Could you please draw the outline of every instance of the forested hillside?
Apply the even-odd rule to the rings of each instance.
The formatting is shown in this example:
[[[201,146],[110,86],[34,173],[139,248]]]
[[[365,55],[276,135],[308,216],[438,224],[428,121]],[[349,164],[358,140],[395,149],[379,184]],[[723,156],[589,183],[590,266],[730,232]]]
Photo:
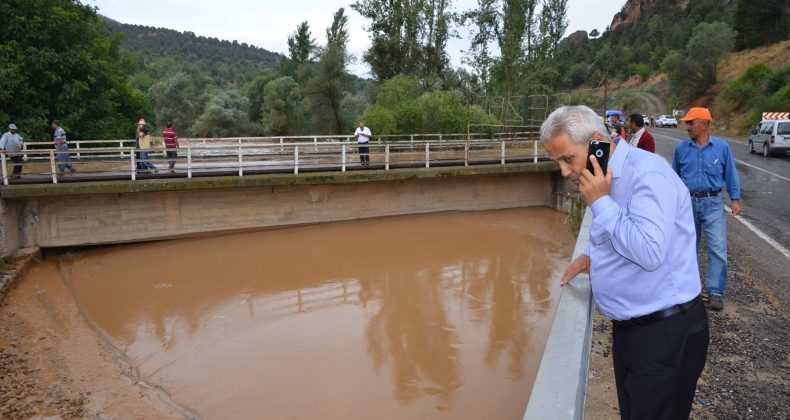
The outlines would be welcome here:
[[[166,71],[174,73],[186,69],[197,71],[217,85],[242,85],[266,70],[277,71],[282,55],[248,44],[197,35],[192,32],[181,32],[170,29],[120,23],[108,18],[103,18],[112,33],[118,33],[123,35],[120,46],[132,53],[141,61],[144,68],[158,69],[160,67],[167,67]],[[152,77],[158,76],[154,70]]]
[[[753,63],[733,72],[727,62],[734,52],[742,57],[754,48],[768,48],[790,38],[790,0],[628,0],[603,33],[579,31],[563,37],[568,25],[568,0],[480,0],[472,10],[459,10],[452,1],[408,0],[357,0],[349,6],[361,15],[371,46],[359,57],[350,56],[347,9],[338,8],[329,28],[312,28],[304,21],[282,37],[289,47],[285,57],[254,46],[166,29],[118,23],[98,16],[94,8],[77,0],[7,0],[0,3],[0,62],[0,123],[16,122],[25,138],[46,141],[50,121],[60,119],[72,139],[133,137],[135,120],[145,118],[156,132],[171,121],[182,136],[233,136],[331,134],[349,133],[360,119],[365,119],[375,134],[465,132],[469,124],[505,130],[522,123],[540,121],[546,111],[561,103],[585,103],[600,111],[612,105],[627,111],[664,113],[675,107],[710,106],[733,128],[742,130],[754,123],[761,110],[790,110],[790,59],[780,53],[756,55]],[[461,68],[451,67],[446,43],[455,33],[470,40]],[[374,80],[363,80],[347,72],[352,60],[368,65]],[[537,97],[548,100],[540,108],[532,100]],[[506,107],[502,98],[515,98]]]

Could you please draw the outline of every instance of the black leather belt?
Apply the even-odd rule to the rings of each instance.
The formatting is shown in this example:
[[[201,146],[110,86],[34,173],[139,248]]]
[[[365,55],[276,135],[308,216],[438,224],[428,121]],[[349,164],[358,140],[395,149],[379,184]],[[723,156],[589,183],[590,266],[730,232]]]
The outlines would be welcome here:
[[[688,302],[680,304],[646,315],[629,319],[623,321],[613,320],[613,324],[618,327],[641,326],[647,325],[660,320],[676,315],[680,313],[684,313],[692,308],[701,302],[701,296],[699,295]]]
[[[691,196],[695,198],[711,198],[716,196],[721,193],[720,189],[719,191],[703,192],[691,192]]]

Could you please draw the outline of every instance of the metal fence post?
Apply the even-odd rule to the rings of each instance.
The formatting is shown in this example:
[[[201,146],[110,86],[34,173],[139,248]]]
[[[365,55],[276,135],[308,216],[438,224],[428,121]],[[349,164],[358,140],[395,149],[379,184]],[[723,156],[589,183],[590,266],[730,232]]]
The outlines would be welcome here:
[[[81,158],[80,149],[80,143],[81,142],[77,141],[75,142],[76,146],[77,154],[76,152],[77,159],[79,159]]]
[[[505,143],[504,139],[501,143],[501,164],[504,165],[505,163]]]
[[[299,159],[298,161],[299,155],[299,147],[300,146],[296,145],[294,147],[294,174],[298,174],[298,167]]]
[[[385,170],[389,170],[390,162],[390,146],[391,145],[387,144],[385,146]]]
[[[50,161],[51,173],[53,184],[57,184],[57,175],[55,162],[55,158],[54,151],[50,149]]]
[[[136,180],[136,162],[134,150],[132,147],[131,149],[129,149],[130,158],[131,172],[131,179],[132,181]]]
[[[428,168],[430,167],[430,151],[429,147],[430,143],[426,142],[425,147],[425,167]]]
[[[3,184],[5,185],[9,185],[7,166],[6,156],[7,156],[5,152],[4,151],[0,151],[0,155],[2,170]]]
[[[192,160],[191,149],[191,145],[187,145],[187,171],[188,179],[192,179]]]
[[[243,177],[243,162],[242,151],[242,147],[243,146],[239,145],[238,150],[238,164],[239,166],[238,171],[239,177]],[[238,141],[241,143],[241,140]]]
[[[346,145],[342,143],[341,148],[341,170],[342,172],[346,172]]]
[[[538,161],[538,141],[536,140],[534,140],[534,150],[533,163],[537,163]]]

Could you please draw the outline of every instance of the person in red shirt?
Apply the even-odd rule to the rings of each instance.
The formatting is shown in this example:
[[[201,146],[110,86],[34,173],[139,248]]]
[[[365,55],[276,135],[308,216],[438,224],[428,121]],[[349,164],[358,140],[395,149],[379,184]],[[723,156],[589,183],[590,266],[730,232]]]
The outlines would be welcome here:
[[[629,116],[628,126],[633,135],[629,141],[629,145],[654,153],[655,153],[655,143],[651,134],[647,132],[644,126],[644,117],[640,114],[633,114]]]
[[[170,173],[175,173],[175,166],[177,155],[177,150],[179,146],[178,137],[177,133],[173,130],[172,126],[172,122],[167,122],[166,128],[163,132],[163,137],[166,149],[166,153],[169,163],[169,167]]]

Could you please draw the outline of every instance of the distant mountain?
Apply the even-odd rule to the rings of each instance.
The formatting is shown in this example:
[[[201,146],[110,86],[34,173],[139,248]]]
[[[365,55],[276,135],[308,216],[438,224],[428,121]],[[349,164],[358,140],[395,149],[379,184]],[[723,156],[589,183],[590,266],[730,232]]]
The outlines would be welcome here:
[[[277,70],[282,55],[249,44],[196,35],[192,32],[181,32],[170,29],[120,23],[107,17],[103,17],[108,27],[113,31],[123,35],[121,47],[133,53],[142,59],[145,67],[160,60],[164,60],[199,70],[209,79],[217,79],[219,85],[235,84],[239,85],[247,82],[265,70]]]

